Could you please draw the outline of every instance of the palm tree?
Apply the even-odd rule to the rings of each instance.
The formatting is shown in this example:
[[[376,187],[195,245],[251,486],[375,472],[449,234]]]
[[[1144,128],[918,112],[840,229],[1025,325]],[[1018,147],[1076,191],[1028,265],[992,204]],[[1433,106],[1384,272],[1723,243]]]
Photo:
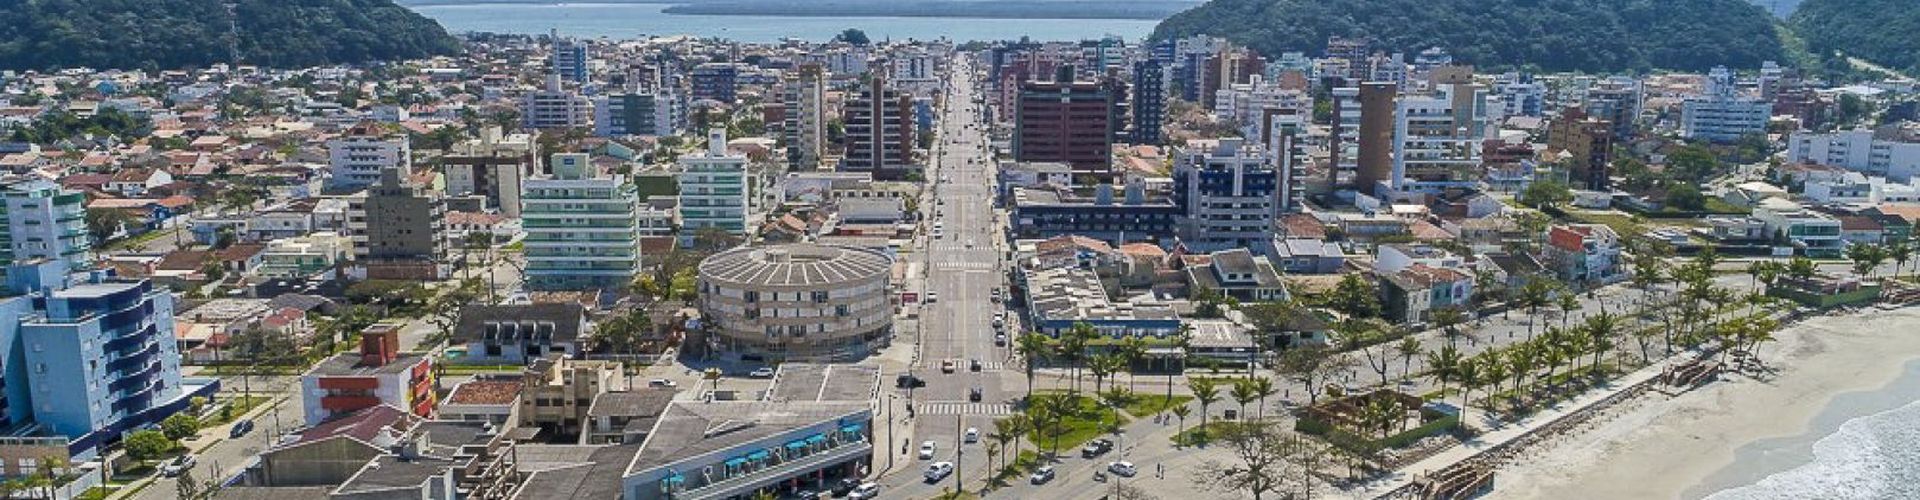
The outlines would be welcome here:
[[[1521,287],[1519,303],[1529,309],[1527,338],[1532,340],[1534,333],[1534,324],[1537,318],[1538,308],[1549,304],[1549,293],[1552,286],[1543,278],[1536,278],[1528,281]]]
[[[1081,361],[1085,360],[1085,351],[1088,343],[1098,336],[1098,331],[1090,324],[1083,321],[1074,323],[1070,329],[1065,333],[1059,346],[1062,358],[1071,364],[1072,374],[1073,379],[1071,392],[1078,393],[1079,389],[1080,373],[1082,365]]]
[[[1098,394],[1104,390],[1104,383],[1108,376],[1113,375],[1117,366],[1120,362],[1118,358],[1114,356],[1106,354],[1092,356],[1087,363],[1089,369],[1096,379],[1096,386],[1095,393]]]
[[[1436,325],[1447,339],[1449,345],[1454,345],[1456,340],[1460,333],[1457,326],[1465,322],[1465,313],[1455,307],[1444,307],[1433,311],[1432,317]]]
[[[1183,356],[1191,348],[1192,328],[1190,323],[1182,322],[1173,340],[1175,349]],[[1172,370],[1172,358],[1169,357],[1167,363],[1167,380],[1165,396],[1166,401],[1171,402],[1171,392],[1173,388],[1175,374],[1179,374],[1185,370]],[[1181,359],[1182,366],[1184,369],[1184,358]]]
[[[1858,243],[1848,247],[1846,251],[1846,257],[1853,262],[1853,273],[1870,278],[1874,269],[1888,258],[1887,252],[1879,245],[1868,243]]]
[[[1396,349],[1403,359],[1403,380],[1411,379],[1410,367],[1410,363],[1413,358],[1420,355],[1424,351],[1420,341],[1412,335],[1403,338],[1401,342],[1396,346]]]
[[[1277,390],[1271,378],[1265,377],[1255,377],[1250,383],[1259,397],[1259,407],[1257,408],[1260,418],[1264,418],[1265,399],[1269,396],[1273,395]]]
[[[1186,405],[1178,405],[1171,409],[1172,413],[1179,419],[1179,427],[1176,435],[1184,433],[1184,424],[1185,418],[1191,414],[1191,407]]]
[[[1491,386],[1492,390],[1497,394],[1501,389],[1501,385],[1513,371],[1509,366],[1509,362],[1502,356],[1490,356],[1475,364],[1478,368],[1477,383],[1469,387],[1469,392],[1473,389]],[[1489,397],[1489,402],[1493,399]]]
[[[1556,298],[1558,307],[1561,311],[1562,321],[1562,328],[1565,329],[1573,311],[1581,309],[1581,305],[1577,296],[1568,289],[1562,289],[1560,294]]]
[[[1009,443],[1018,437],[1012,433],[1005,427],[1007,418],[1003,418],[996,421],[994,429],[987,434],[986,438],[990,441],[998,445],[998,449],[1006,451],[1005,458],[1017,458],[1018,450],[1009,447]],[[1002,468],[1007,466],[1006,459],[1003,459]],[[990,468],[992,468],[990,461]]]
[[[1592,364],[1597,367],[1604,362],[1608,352],[1618,344],[1618,338],[1622,324],[1622,317],[1603,311],[1601,313],[1587,317],[1584,327],[1592,343],[1594,358]]]
[[[1456,364],[1452,370],[1454,377],[1458,379],[1463,389],[1463,394],[1461,404],[1461,415],[1460,420],[1463,424],[1468,421],[1466,415],[1470,400],[1471,392],[1479,387],[1484,382],[1481,367],[1482,363],[1466,360]]]
[[[1361,409],[1360,419],[1369,431],[1377,431],[1380,438],[1389,436],[1396,423],[1404,422],[1405,418],[1396,400],[1385,397],[1371,398]]]
[[[1013,443],[1009,453],[1014,456],[1018,456],[1019,442],[1022,436],[1030,435],[1034,428],[1034,421],[1025,413],[1016,413],[999,420],[996,424],[996,428],[1007,433]]]
[[[998,474],[994,472],[993,463],[995,457],[1000,454],[1001,447],[998,443],[990,442],[985,447],[985,452],[987,456],[987,463],[989,467],[988,478],[990,484],[997,478]]]
[[[1146,355],[1147,349],[1146,340],[1136,336],[1130,336],[1120,345],[1119,350],[1121,357],[1125,360],[1128,376],[1128,388],[1130,392],[1134,390],[1135,374]]]
[[[1787,268],[1787,274],[1792,277],[1798,280],[1807,280],[1812,278],[1817,272],[1817,266],[1811,259],[1804,257],[1795,257],[1789,261]]]
[[[1260,398],[1257,389],[1253,387],[1250,380],[1242,379],[1240,380],[1235,380],[1229,391],[1229,396],[1239,404],[1239,410],[1240,418],[1245,419],[1245,406]]]
[[[1219,400],[1220,396],[1219,389],[1213,379],[1197,378],[1190,378],[1188,382],[1189,388],[1201,406],[1202,427],[1205,428],[1208,420],[1210,405]]]
[[[1461,363],[1462,355],[1456,347],[1450,345],[1426,354],[1426,362],[1428,366],[1428,377],[1434,380],[1440,384],[1442,399],[1446,392],[1448,381],[1457,378],[1457,371]]]
[[[1035,375],[1035,366],[1038,361],[1038,357],[1047,352],[1049,341],[1047,337],[1037,332],[1029,332],[1019,336],[1015,342],[1015,349],[1023,358],[1027,384],[1026,399],[1030,402],[1033,392],[1033,386]]]

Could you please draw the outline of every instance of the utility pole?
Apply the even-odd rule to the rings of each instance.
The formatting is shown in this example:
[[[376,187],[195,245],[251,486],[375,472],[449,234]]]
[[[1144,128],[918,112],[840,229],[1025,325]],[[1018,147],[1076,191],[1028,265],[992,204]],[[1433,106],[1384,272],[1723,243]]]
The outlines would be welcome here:
[[[954,471],[955,487],[955,498],[959,498],[960,494],[964,492],[964,483],[962,479],[961,462],[964,451],[964,437],[962,436],[964,423],[962,414],[955,414],[956,428],[955,453]]]

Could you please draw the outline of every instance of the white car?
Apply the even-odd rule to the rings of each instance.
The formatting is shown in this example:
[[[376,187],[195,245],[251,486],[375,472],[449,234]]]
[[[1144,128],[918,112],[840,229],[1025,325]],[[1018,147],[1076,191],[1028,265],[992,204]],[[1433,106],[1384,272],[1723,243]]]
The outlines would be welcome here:
[[[748,377],[755,378],[773,378],[775,374],[775,370],[770,367],[761,367],[750,372]]]
[[[954,471],[955,467],[954,463],[941,461],[934,463],[928,466],[924,473],[925,478],[929,482],[937,482],[943,479],[949,475]]]
[[[847,498],[857,500],[866,500],[875,498],[879,495],[880,486],[876,483],[868,482],[862,484],[855,488],[848,494]]]
[[[196,459],[191,455],[181,455],[161,466],[160,471],[164,477],[176,477],[193,468],[196,463]]]
[[[1109,464],[1108,469],[1111,473],[1124,477],[1132,477],[1137,473],[1137,469],[1132,463],[1125,461],[1117,461]]]
[[[650,387],[665,388],[670,388],[677,387],[677,383],[671,380],[665,379],[651,379],[648,383]]]
[[[1055,479],[1055,471],[1053,466],[1044,466],[1034,471],[1030,477],[1031,484],[1040,485]]]
[[[975,443],[979,441],[980,435],[978,428],[968,427],[964,433],[964,443]]]
[[[921,444],[918,457],[921,459],[931,459],[934,457],[936,450],[936,444],[932,441],[926,441]]]

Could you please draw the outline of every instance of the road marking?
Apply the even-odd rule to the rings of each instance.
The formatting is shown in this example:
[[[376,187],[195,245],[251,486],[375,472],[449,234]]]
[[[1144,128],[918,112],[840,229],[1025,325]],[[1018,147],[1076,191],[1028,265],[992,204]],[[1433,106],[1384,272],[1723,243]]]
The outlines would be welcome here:
[[[1005,403],[946,402],[928,402],[923,404],[924,409],[918,412],[933,415],[975,415],[998,416],[1012,415],[1017,413],[1011,404]]]

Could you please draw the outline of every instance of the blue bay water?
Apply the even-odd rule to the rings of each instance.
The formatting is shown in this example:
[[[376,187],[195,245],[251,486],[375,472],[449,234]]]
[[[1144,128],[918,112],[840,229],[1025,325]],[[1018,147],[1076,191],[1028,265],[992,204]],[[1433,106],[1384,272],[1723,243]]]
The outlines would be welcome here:
[[[847,28],[860,28],[873,39],[931,40],[943,37],[954,41],[1019,39],[1023,36],[1042,41],[1091,39],[1110,34],[1137,41],[1151,33],[1157,21],[1130,19],[1014,19],[898,17],[814,17],[685,15],[664,13],[665,4],[559,3],[555,4],[462,4],[411,7],[416,11],[441,23],[451,32],[481,32],[543,34],[555,29],[565,36],[624,38],[682,35],[723,38],[747,42],[774,42],[787,37],[824,42]]]

